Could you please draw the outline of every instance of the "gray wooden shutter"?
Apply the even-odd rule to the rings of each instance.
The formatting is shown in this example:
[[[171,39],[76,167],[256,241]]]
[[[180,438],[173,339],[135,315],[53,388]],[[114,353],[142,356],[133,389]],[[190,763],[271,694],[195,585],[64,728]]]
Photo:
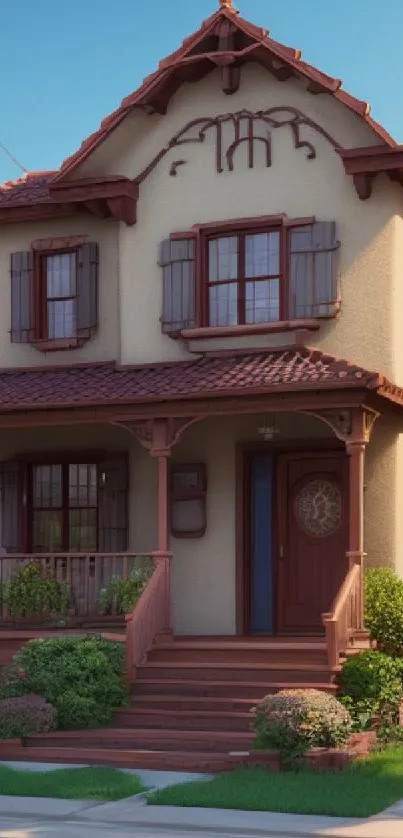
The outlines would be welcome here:
[[[128,545],[128,463],[127,458],[114,458],[99,464],[99,552],[126,552]]]
[[[311,225],[290,229],[290,257],[289,318],[330,317],[336,314],[340,306],[338,272],[338,262],[340,242],[336,240],[336,223],[332,222],[317,222]]]
[[[78,336],[89,337],[96,329],[98,325],[98,277],[99,259],[98,244],[90,242],[84,244],[78,249],[77,268],[77,332]]]
[[[28,343],[32,338],[33,323],[32,308],[33,259],[32,251],[11,253],[11,328],[10,333],[12,342],[21,343]]]
[[[161,242],[159,263],[163,270],[163,296],[161,321],[163,333],[170,334],[196,325],[196,288],[195,265],[195,248],[196,242],[194,237],[175,240],[168,239]]]
[[[22,523],[22,472],[21,463],[14,461],[1,461],[0,466],[0,544],[1,552],[12,553],[18,553],[21,549]]]

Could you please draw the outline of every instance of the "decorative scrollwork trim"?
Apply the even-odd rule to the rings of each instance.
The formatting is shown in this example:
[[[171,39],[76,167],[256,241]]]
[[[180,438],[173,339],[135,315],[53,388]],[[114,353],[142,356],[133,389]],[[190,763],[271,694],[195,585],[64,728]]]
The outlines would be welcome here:
[[[342,149],[337,142],[323,127],[299,110],[289,106],[278,106],[254,112],[245,109],[234,113],[227,113],[213,117],[203,117],[193,120],[183,127],[153,159],[134,181],[137,185],[141,184],[168,153],[174,148],[188,144],[200,144],[205,142],[207,133],[211,130],[215,130],[216,154],[216,167],[217,173],[225,172],[225,163],[228,171],[234,171],[234,158],[236,150],[243,144],[248,144],[248,160],[250,169],[254,167],[254,143],[264,144],[266,152],[266,167],[272,166],[271,131],[288,126],[291,131],[295,149],[306,149],[308,161],[316,158],[316,150],[312,143],[301,138],[301,130],[304,126],[312,129],[329,143],[337,153]],[[229,125],[233,128],[233,138],[224,152],[224,135],[223,128]],[[177,175],[178,165],[184,165],[187,161],[181,160],[172,162],[170,170],[172,176]],[[268,128],[266,136],[262,136],[261,131],[262,124]],[[245,135],[241,134],[244,129]]]

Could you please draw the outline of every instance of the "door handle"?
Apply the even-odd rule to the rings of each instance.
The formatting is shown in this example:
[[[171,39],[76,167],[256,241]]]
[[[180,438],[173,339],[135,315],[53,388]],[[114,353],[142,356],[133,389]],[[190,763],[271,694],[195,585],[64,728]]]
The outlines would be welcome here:
[[[279,550],[279,556],[280,560],[283,560],[284,558],[284,549],[283,545],[280,545]]]

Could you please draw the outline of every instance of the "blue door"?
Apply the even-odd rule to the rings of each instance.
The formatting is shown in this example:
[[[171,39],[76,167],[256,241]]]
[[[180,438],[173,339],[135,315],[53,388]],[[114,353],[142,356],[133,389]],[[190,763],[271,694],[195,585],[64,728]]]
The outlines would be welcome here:
[[[257,454],[252,456],[250,475],[251,479],[250,510],[251,556],[251,579],[250,583],[251,597],[251,616],[250,629],[252,634],[271,634],[273,630],[273,482],[273,457],[266,454]]]

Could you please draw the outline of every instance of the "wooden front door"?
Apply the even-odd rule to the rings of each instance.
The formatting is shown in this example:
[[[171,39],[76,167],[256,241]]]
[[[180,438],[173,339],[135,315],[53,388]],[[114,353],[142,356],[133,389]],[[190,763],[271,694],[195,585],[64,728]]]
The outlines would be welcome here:
[[[278,462],[278,611],[278,632],[314,633],[322,630],[321,614],[328,611],[347,572],[348,526],[348,459],[344,452],[320,452],[282,455]]]

